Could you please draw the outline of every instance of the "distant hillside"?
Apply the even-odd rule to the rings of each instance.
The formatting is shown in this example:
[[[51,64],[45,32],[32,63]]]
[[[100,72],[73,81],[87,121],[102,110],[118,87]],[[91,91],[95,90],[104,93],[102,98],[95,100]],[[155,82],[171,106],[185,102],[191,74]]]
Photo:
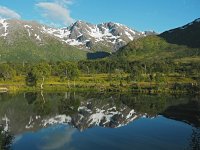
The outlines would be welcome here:
[[[185,45],[189,47],[196,48],[200,48],[200,18],[188,24],[178,28],[167,31],[161,34],[160,33],[160,37],[163,37],[167,42],[180,45]]]

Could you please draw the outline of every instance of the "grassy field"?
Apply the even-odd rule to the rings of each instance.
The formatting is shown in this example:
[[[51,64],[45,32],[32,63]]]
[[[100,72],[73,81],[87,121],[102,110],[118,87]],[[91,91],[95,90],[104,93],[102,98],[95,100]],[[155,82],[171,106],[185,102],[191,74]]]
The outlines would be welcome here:
[[[157,81],[144,81],[136,82],[131,80],[127,80],[128,75],[130,74],[115,75],[117,74],[81,74],[79,78],[75,80],[63,80],[58,77],[50,77],[45,79],[44,83],[43,90],[48,91],[67,91],[72,90],[85,91],[89,90],[91,91],[114,92],[126,91],[127,92],[131,91],[132,92],[156,93],[163,92],[188,92],[186,87],[185,86],[193,85],[197,85],[198,83],[194,79],[178,75],[174,75],[172,74],[165,76],[165,80],[163,81],[155,82]],[[41,89],[41,85],[42,81],[40,78],[37,82],[37,86],[31,87],[27,86],[25,83],[25,77],[23,76],[18,76],[13,79],[14,80],[0,81],[0,88],[7,88],[9,92],[28,91],[40,91]],[[176,85],[177,87],[174,86]]]

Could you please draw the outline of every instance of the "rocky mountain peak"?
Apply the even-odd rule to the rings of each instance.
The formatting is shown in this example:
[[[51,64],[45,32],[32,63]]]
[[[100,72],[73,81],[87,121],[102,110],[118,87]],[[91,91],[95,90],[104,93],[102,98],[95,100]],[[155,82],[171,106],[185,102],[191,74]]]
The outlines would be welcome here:
[[[77,46],[81,48],[93,49],[95,47],[99,47],[99,49],[104,48],[109,48],[113,50],[116,50],[128,43],[128,42],[132,40],[146,35],[142,33],[134,30],[124,25],[117,23],[115,23],[111,22],[98,24],[96,25],[82,21],[79,20],[71,25],[66,29],[65,27],[65,32],[67,32],[70,34],[65,37],[65,42],[71,45],[73,45]]]

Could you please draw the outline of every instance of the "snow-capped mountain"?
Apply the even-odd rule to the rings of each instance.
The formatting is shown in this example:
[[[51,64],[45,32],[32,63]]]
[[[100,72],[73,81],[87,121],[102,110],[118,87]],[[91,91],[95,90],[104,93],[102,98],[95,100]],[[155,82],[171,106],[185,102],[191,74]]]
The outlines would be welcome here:
[[[48,38],[55,38],[58,40],[62,41],[63,44],[67,44],[73,46],[83,49],[94,50],[108,50],[112,51],[117,50],[121,47],[125,45],[129,42],[135,39],[145,36],[145,32],[139,32],[119,23],[112,23],[112,22],[95,25],[81,21],[77,21],[68,27],[62,28],[55,28],[46,26],[33,21],[27,21],[8,19],[10,20],[0,19],[0,37],[6,39],[10,43],[17,40],[22,37],[27,37],[39,44],[45,44]]]
[[[94,49],[97,48],[103,48],[105,47],[110,48],[113,50],[117,50],[121,47],[125,45],[129,42],[140,37],[146,36],[145,35],[145,33],[136,31],[137,30],[133,30],[126,26],[118,23],[112,23],[112,22],[95,25],[81,21],[78,21],[66,28],[58,29],[51,29],[53,28],[44,29],[44,32],[46,29],[46,32],[55,36],[59,38],[63,41],[70,45],[78,46],[80,48]]]

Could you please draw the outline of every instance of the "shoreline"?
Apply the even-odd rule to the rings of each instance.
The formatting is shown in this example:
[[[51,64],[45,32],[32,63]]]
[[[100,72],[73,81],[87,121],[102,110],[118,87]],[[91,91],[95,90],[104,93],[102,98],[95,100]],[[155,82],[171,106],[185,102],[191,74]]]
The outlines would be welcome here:
[[[172,94],[200,94],[199,85],[197,86],[192,83],[183,83],[157,84],[153,84],[149,82],[144,83],[138,82],[139,83],[129,84],[121,84],[123,85],[117,84],[102,84],[92,83],[83,85],[81,84],[76,84],[75,86],[71,84],[69,85],[63,83],[57,84],[45,84],[44,82],[43,89],[38,85],[35,87],[30,87],[24,84],[4,84],[0,83],[0,93],[7,93],[28,92],[35,92],[44,91],[49,92],[53,91],[57,92],[72,91],[78,91],[83,92],[81,91],[102,92],[125,92],[151,94],[167,93]]]

